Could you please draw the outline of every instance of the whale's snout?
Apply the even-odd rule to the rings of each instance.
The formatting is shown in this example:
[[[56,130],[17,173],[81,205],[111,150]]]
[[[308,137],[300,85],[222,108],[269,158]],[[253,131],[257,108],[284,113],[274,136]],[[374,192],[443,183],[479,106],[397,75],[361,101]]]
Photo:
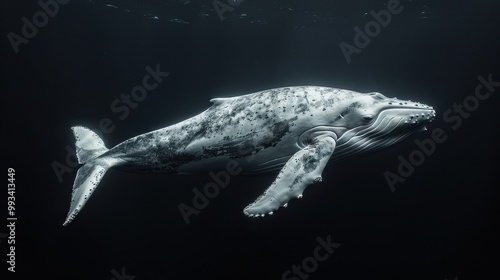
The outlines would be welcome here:
[[[409,112],[404,112],[407,110],[403,109],[402,108],[403,113],[407,115],[407,117],[404,122],[406,124],[417,124],[431,122],[434,120],[435,116],[435,111],[432,109],[409,110],[407,111]]]
[[[371,95],[381,107],[380,111],[380,115],[392,117],[398,119],[402,121],[399,125],[420,125],[425,124],[434,120],[436,114],[434,108],[431,106],[417,102],[409,100],[400,100],[396,98],[389,98],[379,93],[373,93],[369,95]]]

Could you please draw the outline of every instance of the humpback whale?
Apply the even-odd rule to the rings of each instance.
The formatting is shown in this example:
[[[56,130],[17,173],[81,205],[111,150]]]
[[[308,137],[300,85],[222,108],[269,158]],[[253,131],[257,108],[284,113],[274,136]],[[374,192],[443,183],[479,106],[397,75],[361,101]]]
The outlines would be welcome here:
[[[436,113],[431,106],[415,102],[389,98],[377,92],[361,93],[349,90],[315,86],[297,86],[272,89],[235,97],[211,99],[213,105],[199,114],[176,124],[136,136],[108,149],[98,135],[89,129],[81,126],[72,127],[76,142],[77,161],[82,165],[78,170],[73,187],[70,209],[64,224],[68,224],[77,216],[99,184],[108,169],[114,168],[130,172],[160,172],[170,174],[189,174],[221,169],[231,160],[235,160],[246,174],[279,171],[275,180],[257,199],[243,210],[244,214],[251,217],[260,217],[287,206],[288,201],[293,198],[301,198],[306,187],[322,180],[321,174],[327,163],[381,149],[394,144],[415,132],[426,130],[425,125],[434,119]]]

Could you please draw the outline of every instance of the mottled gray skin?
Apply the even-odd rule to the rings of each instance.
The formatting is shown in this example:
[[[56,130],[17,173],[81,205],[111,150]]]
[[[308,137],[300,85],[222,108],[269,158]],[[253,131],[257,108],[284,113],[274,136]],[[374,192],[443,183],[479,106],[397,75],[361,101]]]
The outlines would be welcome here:
[[[323,87],[303,86],[273,89],[238,97],[213,99],[213,106],[200,114],[174,125],[137,136],[123,142],[108,151],[104,156],[118,157],[125,162],[117,168],[140,172],[193,173],[224,167],[229,158],[238,160],[246,173],[279,169],[286,161],[291,156],[308,144],[312,139],[303,135],[313,128],[320,132],[322,127],[336,127],[335,134],[339,139],[345,131],[367,124],[373,119],[381,108],[402,108],[417,109],[420,104],[411,102],[400,103],[401,101],[384,97],[380,94],[366,94],[345,90]],[[278,162],[278,167],[265,168]],[[424,105],[419,106],[423,109],[431,108]]]
[[[228,158],[235,159],[244,165],[244,172],[251,172],[267,162],[290,156],[302,148],[298,144],[298,136],[311,127],[310,122],[328,124],[329,114],[327,110],[332,104],[348,97],[351,92],[328,88],[310,87],[294,87],[269,90],[233,98],[223,98],[210,100],[215,104],[207,110],[196,116],[171,126],[134,137],[109,150],[107,154],[125,160],[121,168],[133,171],[145,171],[173,173],[192,173],[224,167]],[[247,164],[250,156],[252,164]],[[317,120],[326,119],[322,122]]]
[[[204,112],[174,125],[131,138],[108,150],[103,145],[80,144],[92,147],[80,149],[77,140],[77,151],[81,158],[87,159],[92,152],[85,149],[105,150],[103,154],[97,153],[92,161],[84,166],[101,166],[97,168],[87,167],[86,177],[96,177],[92,182],[81,179],[79,185],[75,184],[74,200],[67,223],[72,220],[86,201],[77,197],[89,197],[106,170],[112,167],[134,172],[161,172],[173,174],[195,173],[224,168],[230,159],[237,160],[244,173],[259,173],[282,169],[275,181],[256,201],[243,210],[249,216],[262,216],[286,205],[291,198],[302,197],[302,193],[308,185],[321,181],[321,173],[328,161],[351,156],[386,147],[421,129],[428,122],[432,120],[435,114],[431,107],[418,103],[388,98],[379,93],[364,93],[324,87],[302,86],[273,89],[233,98],[218,98],[211,100],[214,104]],[[85,134],[85,128],[80,128],[80,134]],[[88,187],[80,188],[86,181]]]

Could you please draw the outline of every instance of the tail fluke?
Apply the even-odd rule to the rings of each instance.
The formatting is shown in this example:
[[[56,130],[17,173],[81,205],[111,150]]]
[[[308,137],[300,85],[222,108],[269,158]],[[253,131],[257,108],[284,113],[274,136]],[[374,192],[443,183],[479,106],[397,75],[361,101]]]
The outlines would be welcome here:
[[[89,129],[81,126],[76,126],[72,128],[76,142],[76,152],[79,164],[83,164],[97,157],[102,154],[108,150],[105,146],[101,138],[95,133]]]
[[[110,167],[116,164],[117,160],[107,157],[99,157],[108,150],[99,136],[90,130],[86,128],[78,126],[79,127],[72,127],[73,132],[76,139],[76,151],[78,160],[80,164],[84,164],[78,171],[74,182],[70,209],[65,222],[64,221],[64,226],[70,223],[82,209],[98,185],[103,176]]]

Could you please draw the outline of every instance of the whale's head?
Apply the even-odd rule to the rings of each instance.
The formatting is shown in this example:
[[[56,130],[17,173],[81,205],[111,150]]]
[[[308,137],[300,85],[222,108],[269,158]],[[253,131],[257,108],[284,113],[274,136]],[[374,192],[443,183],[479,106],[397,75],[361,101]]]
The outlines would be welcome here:
[[[435,112],[432,107],[427,105],[416,102],[400,100],[396,98],[389,98],[377,92],[371,93],[357,93],[344,102],[346,106],[343,106],[334,118],[334,126],[338,128],[335,132],[337,136],[337,150],[336,154],[340,157],[349,156],[369,151],[381,149],[400,141],[415,132],[426,130],[426,125],[433,120],[435,116]]]

